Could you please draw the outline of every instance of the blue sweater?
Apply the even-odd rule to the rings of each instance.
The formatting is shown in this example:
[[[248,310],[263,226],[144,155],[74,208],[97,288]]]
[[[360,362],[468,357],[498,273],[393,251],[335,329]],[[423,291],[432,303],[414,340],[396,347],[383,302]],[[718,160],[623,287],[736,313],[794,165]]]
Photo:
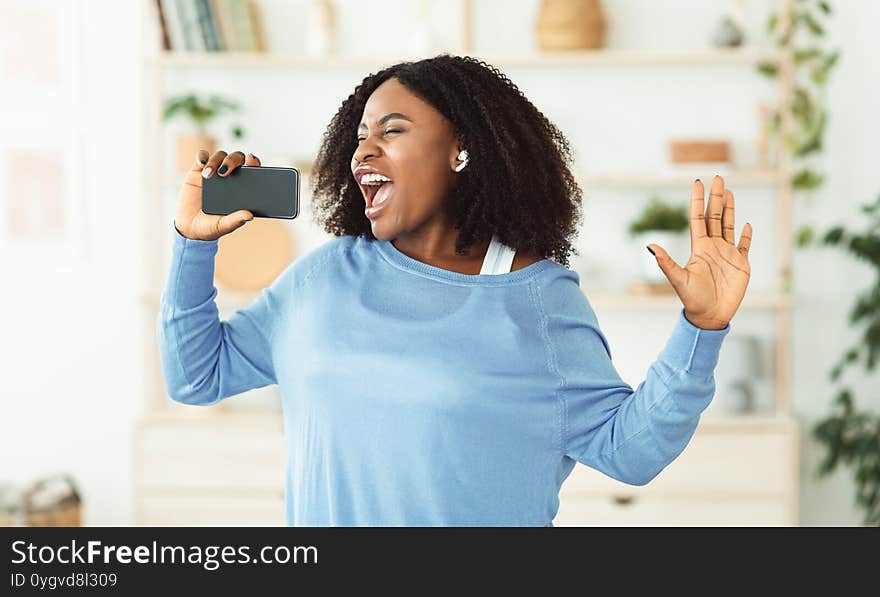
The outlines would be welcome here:
[[[731,329],[704,330],[689,323],[682,308],[668,341],[635,391],[621,379],[612,363],[611,351],[575,272],[547,258],[517,271],[495,275],[467,275],[428,265],[403,254],[389,242],[350,236],[335,238],[297,259],[249,304],[222,321],[215,303],[214,262],[218,241],[188,240],[175,230],[171,266],[156,323],[167,393],[175,402],[206,406],[250,389],[277,383],[282,397],[286,455],[285,496],[287,525],[303,526],[553,525],[560,486],[578,461],[626,484],[645,485],[683,451],[715,392],[714,372],[723,338]]]

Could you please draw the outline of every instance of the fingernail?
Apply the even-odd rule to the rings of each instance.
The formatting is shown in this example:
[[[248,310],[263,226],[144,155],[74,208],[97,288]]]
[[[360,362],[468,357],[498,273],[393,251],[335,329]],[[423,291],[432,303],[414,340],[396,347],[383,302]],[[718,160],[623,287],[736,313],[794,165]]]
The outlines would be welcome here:
[[[224,164],[218,169],[218,173],[222,175],[223,174],[228,170],[226,169],[228,169],[226,164]]]
[[[212,171],[212,167],[207,167],[203,169],[202,173],[202,177],[207,179],[210,175]]]
[[[254,159],[258,159],[256,155],[252,154],[251,155]]]
[[[200,159],[200,163],[205,164],[207,163],[207,160],[205,159]]]
[[[652,255],[656,256],[656,253],[648,246],[646,246],[647,249]]]
[[[696,177],[695,182],[700,182],[700,180],[701,179],[697,178]]]

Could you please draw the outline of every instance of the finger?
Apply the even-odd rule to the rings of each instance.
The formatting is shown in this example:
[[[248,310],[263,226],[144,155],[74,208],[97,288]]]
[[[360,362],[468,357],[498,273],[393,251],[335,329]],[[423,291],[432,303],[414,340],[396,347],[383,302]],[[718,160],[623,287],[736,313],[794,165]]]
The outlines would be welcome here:
[[[253,220],[253,214],[246,210],[238,210],[238,211],[222,216],[217,223],[217,232],[222,235],[229,233],[243,226],[247,222]]]
[[[203,149],[199,149],[196,154],[193,163],[191,167],[191,171],[201,172],[208,160],[209,156],[209,152]]]
[[[222,162],[227,156],[226,152],[222,150],[217,150],[214,154],[210,156],[207,163],[202,171],[203,178],[210,178],[214,173]]]
[[[738,246],[738,250],[743,256],[747,258],[749,250],[751,243],[753,231],[749,222],[743,228],[740,238]]]
[[[652,243],[648,245],[655,254],[655,258],[659,266],[676,291],[680,294],[686,284],[687,273],[683,268],[679,266],[669,254],[663,248],[658,245]]]
[[[244,163],[245,159],[244,153],[240,151],[235,151],[234,153],[228,154],[219,167],[216,173],[221,176],[228,176],[236,168]]]
[[[245,166],[261,166],[261,162],[259,158],[251,153],[248,153],[246,157]]]
[[[692,194],[690,206],[690,216],[689,214],[692,248],[697,239],[707,236],[705,221],[704,206],[704,197],[705,191],[701,181],[697,178],[692,188]]]
[[[734,196],[731,190],[727,189],[724,193],[724,197],[722,218],[721,222],[723,239],[734,245],[735,239],[735,223]]]
[[[706,215],[706,226],[708,237],[722,237],[722,217],[724,194],[724,184],[722,176],[716,175],[713,179],[710,189],[708,207]]]

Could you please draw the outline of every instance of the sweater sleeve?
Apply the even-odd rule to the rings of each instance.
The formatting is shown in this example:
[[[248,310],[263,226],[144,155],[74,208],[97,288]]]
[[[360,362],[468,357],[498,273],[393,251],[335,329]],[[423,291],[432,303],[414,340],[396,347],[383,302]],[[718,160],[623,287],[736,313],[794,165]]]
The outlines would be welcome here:
[[[284,298],[285,277],[284,272],[248,306],[235,311],[228,320],[221,321],[215,301],[217,290],[214,286],[214,260],[218,247],[218,240],[207,241],[187,239],[175,227],[170,269],[165,290],[162,294],[156,325],[162,367],[169,397],[178,402],[194,405],[211,405],[229,396],[275,383],[276,376],[272,355],[272,339]]]
[[[599,326],[596,315],[579,287],[579,278],[576,272],[567,269],[565,274],[557,277],[544,288],[547,329],[551,366],[559,376],[559,396],[562,408],[561,446],[565,455],[622,482],[633,485],[646,485],[682,452],[694,434],[702,411],[710,404],[715,392],[714,372],[723,339],[730,331],[730,324],[722,330],[708,330],[696,327],[685,318],[681,307],[670,337],[648,370],[646,377],[635,390],[621,379],[612,362],[609,344]]]

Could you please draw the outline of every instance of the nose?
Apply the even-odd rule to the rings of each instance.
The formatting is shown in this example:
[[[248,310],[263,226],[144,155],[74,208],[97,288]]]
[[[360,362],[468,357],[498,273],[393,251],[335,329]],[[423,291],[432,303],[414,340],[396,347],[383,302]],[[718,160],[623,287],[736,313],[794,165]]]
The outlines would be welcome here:
[[[376,145],[373,141],[373,135],[368,135],[363,140],[358,143],[358,146],[354,153],[353,158],[357,163],[361,163],[365,161],[367,157],[374,157],[379,153]]]

